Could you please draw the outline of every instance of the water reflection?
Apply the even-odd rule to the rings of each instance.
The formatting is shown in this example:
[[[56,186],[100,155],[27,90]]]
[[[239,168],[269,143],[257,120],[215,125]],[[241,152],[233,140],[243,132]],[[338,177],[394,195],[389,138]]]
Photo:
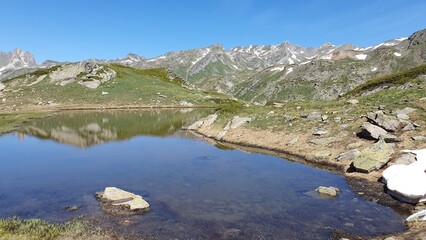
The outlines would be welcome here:
[[[202,110],[183,109],[179,110],[156,110],[134,111],[103,111],[95,112],[91,111],[83,112],[64,112],[60,113],[56,116],[36,121],[24,126],[17,131],[20,138],[28,135],[43,139],[51,139],[66,144],[84,148],[105,142],[126,140],[138,135],[161,136],[167,136],[175,134],[181,127],[198,119],[212,112],[212,110]]]

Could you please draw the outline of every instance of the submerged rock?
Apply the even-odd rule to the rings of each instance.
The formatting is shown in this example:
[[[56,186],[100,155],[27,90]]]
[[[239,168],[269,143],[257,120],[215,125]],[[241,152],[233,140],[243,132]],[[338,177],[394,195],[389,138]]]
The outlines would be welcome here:
[[[104,211],[111,213],[119,213],[119,210],[115,210],[110,208],[119,207],[124,207],[131,211],[144,210],[148,209],[150,206],[142,197],[142,196],[131,193],[115,187],[106,187],[104,191],[96,194],[97,198],[105,205],[102,207]]]
[[[365,173],[369,173],[378,169],[384,166],[390,159],[390,157],[393,153],[393,149],[381,138],[378,142],[367,148],[362,151],[361,152],[358,157],[355,158],[352,164],[356,171]]]
[[[340,191],[341,190],[335,187],[327,187],[321,186],[317,188],[316,191],[317,192],[321,195],[323,195],[329,197],[333,197],[333,198],[337,196]]]

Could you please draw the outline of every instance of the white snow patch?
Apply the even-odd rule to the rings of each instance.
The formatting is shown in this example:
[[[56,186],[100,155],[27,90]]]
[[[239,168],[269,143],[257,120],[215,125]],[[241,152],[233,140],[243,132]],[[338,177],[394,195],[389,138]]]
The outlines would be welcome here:
[[[284,69],[284,67],[277,67],[270,69],[270,71],[283,71]]]
[[[402,37],[404,38],[400,38],[394,39],[397,41],[403,41],[409,38],[406,37]]]
[[[374,67],[370,70],[373,72],[377,71],[378,68],[376,67]]]
[[[368,57],[367,56],[366,54],[359,54],[354,56],[359,60],[364,60]]]
[[[155,59],[151,59],[145,61],[147,62],[150,62],[158,60],[154,58]]]
[[[327,55],[320,58],[326,60],[331,60],[331,58],[332,60],[331,55]]]
[[[396,52],[393,53],[393,54],[398,57],[402,56],[401,55],[400,53]]]
[[[307,61],[300,63],[300,65],[304,65],[310,63],[312,61]]]
[[[290,58],[288,59],[289,63],[290,64],[294,64],[295,63],[292,58]]]
[[[336,49],[332,49],[328,51],[327,54],[333,53],[332,52]]]
[[[291,66],[288,70],[287,68],[286,74],[285,72],[286,75],[292,72],[293,70],[293,69]]]
[[[318,56],[317,55],[316,53],[315,55],[314,55],[310,57],[306,57],[306,59],[312,59]]]

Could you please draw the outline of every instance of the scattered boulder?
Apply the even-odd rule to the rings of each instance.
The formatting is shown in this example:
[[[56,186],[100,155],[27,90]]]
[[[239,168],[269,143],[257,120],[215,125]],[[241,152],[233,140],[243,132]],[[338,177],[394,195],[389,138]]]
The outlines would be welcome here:
[[[409,118],[409,116],[407,114],[403,113],[399,113],[395,116],[399,119],[402,120],[408,120]]]
[[[321,117],[322,121],[327,121],[328,119],[328,115],[322,115]]]
[[[301,117],[306,119],[310,121],[317,120],[321,119],[321,113],[319,112],[312,112],[306,115],[304,114],[302,114]]]
[[[426,141],[426,137],[424,136],[414,136],[411,138],[415,141]]]
[[[353,105],[354,105],[359,103],[360,102],[356,99],[351,99],[346,102]]]
[[[286,145],[292,145],[296,144],[299,140],[299,138],[297,137],[295,138],[294,138],[287,143]]]
[[[318,136],[324,135],[328,133],[328,131],[324,129],[319,129],[317,130],[312,134]]]
[[[127,209],[131,211],[147,210],[150,206],[142,197],[142,196],[131,193],[115,187],[106,187],[104,191],[96,194],[96,196],[101,203],[102,209],[110,213],[119,213],[119,209]],[[115,210],[114,207],[118,207]]]
[[[351,161],[355,159],[360,153],[361,152],[357,149],[352,149],[352,150],[342,153],[338,156],[336,158],[337,161]]]
[[[406,219],[407,222],[413,222],[422,221],[426,221],[426,209],[424,210],[423,210],[413,214]]]
[[[273,106],[279,108],[283,107],[284,104],[282,103],[275,102],[274,101]]]
[[[411,123],[404,120],[402,120],[405,125],[401,130],[404,131],[411,131],[415,130],[415,126]]]
[[[210,115],[205,118],[202,126],[204,127],[208,127],[212,125],[216,120],[218,116],[218,114],[212,114]]]
[[[352,143],[351,143],[346,146],[347,149],[355,149],[360,147],[365,143],[361,141],[358,142]]]
[[[201,127],[208,127],[212,125],[216,120],[218,116],[218,114],[212,114],[204,118],[199,120],[195,122],[186,128],[186,129],[191,130],[195,130],[200,128]]]
[[[336,137],[329,137],[327,138],[319,138],[308,140],[310,141],[308,142],[316,145],[320,145],[322,146],[327,145],[334,142],[338,141],[338,138]]]
[[[276,113],[273,111],[269,111],[267,114],[267,116],[272,116]]]
[[[219,132],[217,136],[217,137],[219,140],[223,138],[227,133],[229,131],[225,130],[223,130]]]
[[[360,134],[360,136],[368,139],[373,139],[377,140],[381,138],[384,138],[385,141],[389,143],[392,142],[400,142],[401,140],[397,137],[388,133],[387,131],[380,127],[372,124],[368,122],[364,122],[362,126],[362,131]]]
[[[108,95],[109,93],[110,92],[102,91],[103,92],[100,94],[104,95]]]
[[[286,122],[289,122],[294,120],[295,118],[295,117],[290,115],[284,114],[282,116],[282,120]]]
[[[387,145],[383,138],[378,141],[378,142],[367,148],[362,151],[353,161],[352,165],[356,171],[364,173],[369,173],[378,169],[384,166],[390,159],[390,157],[393,153],[393,149]]]
[[[192,107],[194,105],[192,103],[185,101],[181,101],[180,104],[182,106],[188,107]]]
[[[342,118],[340,117],[336,117],[335,116],[334,121],[337,123],[341,122]]]
[[[5,89],[5,85],[1,83],[0,84],[0,91],[3,91]]]
[[[189,130],[195,130],[199,128],[203,125],[204,121],[205,120],[199,120],[195,122],[186,128]]]
[[[378,111],[374,113],[368,113],[367,115],[367,119],[371,122],[378,126],[388,131],[390,131],[394,132],[402,128],[400,120],[396,118],[389,116],[385,115],[382,111]]]
[[[243,125],[252,121],[252,118],[246,117],[240,118],[242,117],[236,116],[235,116],[232,121],[231,120],[230,127],[231,129],[235,129]]]
[[[321,160],[326,159],[330,156],[331,156],[331,152],[327,150],[323,150],[325,151],[321,151],[315,154],[314,158],[317,160]]]
[[[321,186],[316,189],[316,192],[323,196],[335,198],[339,193],[340,191],[341,190],[335,187],[327,187]]]
[[[416,161],[416,155],[411,153],[406,153],[402,154],[398,159],[396,159],[394,164],[407,165],[408,165]]]
[[[401,110],[396,110],[395,113],[396,115],[401,114],[405,114],[407,115],[417,110],[415,108],[407,107]]]
[[[368,122],[364,122],[362,125],[362,132],[361,134],[366,137],[378,140],[379,138],[384,136],[388,134],[387,131],[382,128],[372,124]]]

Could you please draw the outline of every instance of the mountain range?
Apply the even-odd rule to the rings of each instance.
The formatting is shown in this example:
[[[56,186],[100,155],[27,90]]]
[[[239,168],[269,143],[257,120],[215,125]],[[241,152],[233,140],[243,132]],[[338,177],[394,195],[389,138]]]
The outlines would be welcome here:
[[[149,59],[135,54],[129,54],[124,57],[112,60],[89,59],[88,62],[103,63],[115,63],[141,69],[164,68],[185,81],[186,83],[205,90],[212,90],[249,101],[265,102],[269,100],[332,99],[372,78],[408,69],[426,63],[426,29],[413,33],[410,37],[390,40],[377,45],[363,48],[348,44],[336,46],[328,42],[319,47],[303,47],[288,42],[284,42],[278,45],[267,45],[236,47],[227,50],[219,44],[215,44],[208,47],[167,53],[158,57]],[[0,53],[0,80],[9,78],[33,71],[39,68],[46,68],[56,65],[67,64],[53,61],[46,61],[38,66],[30,53],[17,50],[7,53]]]

